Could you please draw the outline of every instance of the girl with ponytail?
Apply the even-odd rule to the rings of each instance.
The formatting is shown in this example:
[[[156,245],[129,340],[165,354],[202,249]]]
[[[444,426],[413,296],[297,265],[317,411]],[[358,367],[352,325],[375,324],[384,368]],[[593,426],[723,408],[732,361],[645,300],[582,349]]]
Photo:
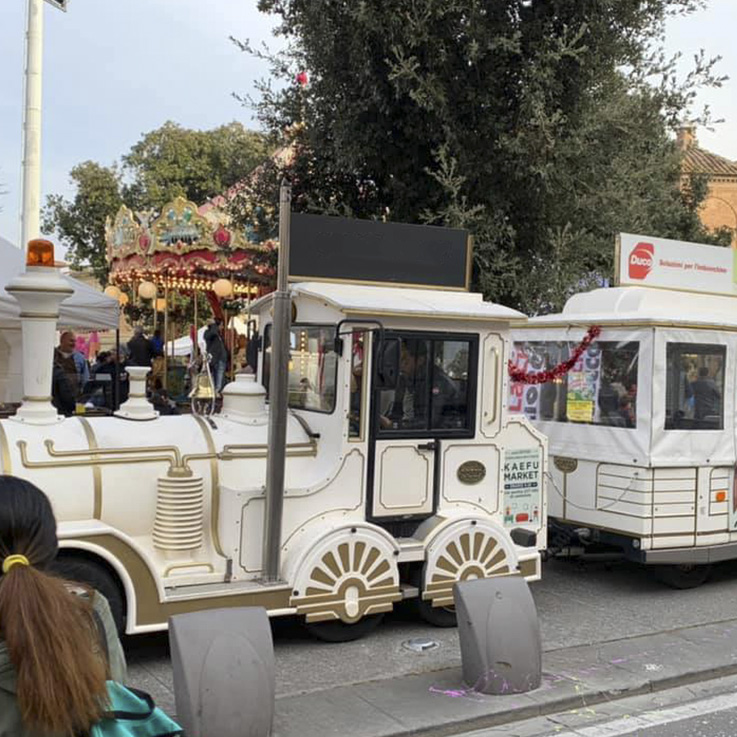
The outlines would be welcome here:
[[[48,498],[32,483],[10,476],[0,477],[0,737],[76,737],[87,734],[92,726],[99,721],[108,705],[106,678],[125,682],[125,668],[120,645],[105,597],[89,590],[79,594],[80,587],[50,575],[49,568],[57,554],[56,522]]]

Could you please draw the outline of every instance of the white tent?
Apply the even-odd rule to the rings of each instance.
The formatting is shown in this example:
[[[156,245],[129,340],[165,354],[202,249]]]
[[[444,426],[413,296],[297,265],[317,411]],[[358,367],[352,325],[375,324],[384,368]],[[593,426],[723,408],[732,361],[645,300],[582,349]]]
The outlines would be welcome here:
[[[91,329],[117,329],[119,324],[119,306],[118,301],[64,274],[63,277],[75,292],[61,304],[58,326]],[[14,298],[5,291],[5,284],[24,270],[24,252],[14,246],[8,241],[0,237],[0,327],[17,327],[20,323],[20,308]]]
[[[22,343],[20,309],[18,303],[5,289],[5,285],[24,270],[25,253],[0,236],[0,403],[19,401],[22,395]],[[58,326],[90,330],[117,329],[119,325],[119,306],[117,301],[77,280],[65,275],[63,277],[74,290],[73,294],[61,303]]]

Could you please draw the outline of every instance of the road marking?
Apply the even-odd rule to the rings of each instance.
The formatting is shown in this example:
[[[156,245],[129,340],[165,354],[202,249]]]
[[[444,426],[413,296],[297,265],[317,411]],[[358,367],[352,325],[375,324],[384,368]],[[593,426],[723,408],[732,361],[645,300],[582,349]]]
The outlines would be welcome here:
[[[618,737],[638,730],[642,730],[707,714],[726,710],[737,707],[737,693],[730,693],[667,709],[661,709],[645,712],[638,716],[624,717],[607,723],[574,729],[569,731],[549,733],[548,737]]]

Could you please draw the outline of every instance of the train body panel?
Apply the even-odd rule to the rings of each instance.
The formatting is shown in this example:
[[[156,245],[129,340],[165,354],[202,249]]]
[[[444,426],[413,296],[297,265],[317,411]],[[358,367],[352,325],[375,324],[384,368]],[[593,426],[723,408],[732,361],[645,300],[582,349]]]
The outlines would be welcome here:
[[[540,551],[546,547],[546,439],[524,418],[508,417],[504,401],[510,322],[518,313],[482,301],[480,295],[347,285],[300,284],[291,288],[296,317],[292,326],[285,485],[281,531],[281,574],[278,583],[264,583],[262,570],[268,426],[271,315],[268,297],[256,304],[262,338],[258,376],[242,374],[225,387],[222,410],[211,416],[157,416],[143,399],[143,372],[132,372],[131,402],[118,417],[88,418],[36,414],[29,423],[21,415],[0,421],[1,470],[28,478],[49,494],[58,518],[62,559],[81,559],[98,564],[122,597],[129,634],[165,628],[170,614],[215,606],[262,605],[273,615],[299,614],[312,624],[338,622],[348,626],[390,610],[398,600],[414,592],[430,610],[448,610],[455,581],[497,575],[540,576]],[[513,528],[528,532],[525,545],[512,541]]]

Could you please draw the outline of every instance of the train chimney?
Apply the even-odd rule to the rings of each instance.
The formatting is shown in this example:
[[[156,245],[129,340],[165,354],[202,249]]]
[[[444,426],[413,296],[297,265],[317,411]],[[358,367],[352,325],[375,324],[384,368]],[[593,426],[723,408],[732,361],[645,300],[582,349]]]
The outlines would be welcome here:
[[[6,287],[6,291],[14,297],[19,304],[22,325],[23,387],[23,402],[12,420],[36,425],[53,424],[62,420],[53,404],[51,397],[55,336],[60,304],[73,293],[73,289],[61,276],[55,265],[53,244],[47,240],[35,239],[28,242],[26,271],[13,279]]]

